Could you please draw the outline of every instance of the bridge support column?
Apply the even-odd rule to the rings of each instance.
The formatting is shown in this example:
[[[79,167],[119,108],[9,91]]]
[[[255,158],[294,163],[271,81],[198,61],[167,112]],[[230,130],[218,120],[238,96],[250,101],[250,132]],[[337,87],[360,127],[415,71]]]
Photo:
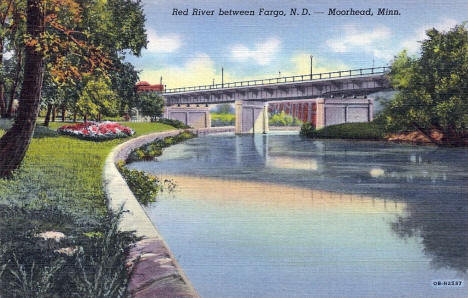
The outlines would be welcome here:
[[[235,130],[236,134],[245,134],[266,133],[269,131],[268,122],[268,103],[264,102],[252,101],[247,101],[237,100],[235,103],[236,121]]]
[[[361,98],[319,98],[316,102],[317,106],[316,117],[316,128],[319,129],[331,125],[354,122],[369,122],[373,120],[373,99]]]
[[[165,108],[164,117],[169,119],[178,120],[191,127],[196,128],[207,128],[211,127],[211,121],[210,112],[208,107],[184,107],[170,106]]]

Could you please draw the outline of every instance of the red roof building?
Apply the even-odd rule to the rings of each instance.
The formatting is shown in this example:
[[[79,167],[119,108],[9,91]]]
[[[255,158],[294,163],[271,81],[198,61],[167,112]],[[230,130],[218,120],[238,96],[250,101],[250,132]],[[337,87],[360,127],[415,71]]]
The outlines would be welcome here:
[[[164,85],[158,84],[156,84],[152,85],[145,81],[140,81],[142,82],[138,82],[135,86],[137,92],[162,92],[164,89]]]

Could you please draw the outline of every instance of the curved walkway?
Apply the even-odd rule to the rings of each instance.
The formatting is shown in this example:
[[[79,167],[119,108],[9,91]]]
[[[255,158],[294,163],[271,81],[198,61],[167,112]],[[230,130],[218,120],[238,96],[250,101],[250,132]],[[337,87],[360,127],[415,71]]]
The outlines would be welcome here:
[[[131,297],[199,297],[195,290],[174,257],[168,246],[151,221],[127,185],[117,168],[116,163],[121,160],[125,160],[133,150],[157,139],[176,135],[183,130],[173,130],[173,131],[153,133],[130,140],[114,148],[106,159],[103,172],[103,183],[108,202],[108,209],[118,212],[123,207],[125,211],[120,222],[120,230],[125,231],[135,231],[137,236],[144,238],[131,249],[127,262],[128,270],[133,270],[128,287],[128,291]],[[233,131],[233,127],[218,127],[195,130],[193,132],[203,134]]]

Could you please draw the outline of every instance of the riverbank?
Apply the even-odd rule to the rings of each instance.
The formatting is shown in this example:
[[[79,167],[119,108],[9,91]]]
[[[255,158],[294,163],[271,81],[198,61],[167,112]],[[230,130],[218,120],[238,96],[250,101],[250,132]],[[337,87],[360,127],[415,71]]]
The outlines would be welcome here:
[[[368,123],[347,123],[335,125],[327,126],[323,128],[319,129],[315,129],[310,123],[306,123],[301,127],[300,134],[306,137],[312,138],[335,139],[342,139],[365,140],[385,140],[385,136],[386,132],[382,126],[374,122]]]
[[[198,297],[198,296],[162,237],[148,217],[117,168],[116,164],[127,159],[134,150],[139,148],[158,139],[162,139],[175,136],[183,130],[148,134],[123,143],[112,150],[106,160],[103,172],[103,183],[108,202],[108,208],[116,212],[123,206],[125,212],[119,225],[121,231],[135,231],[136,235],[143,238],[130,252],[127,261],[127,265],[132,271],[128,286],[128,293],[133,297]]]
[[[387,131],[382,124],[374,122],[369,123],[348,123],[328,126],[317,130],[314,127],[307,123],[301,127],[300,134],[306,137],[321,139],[339,139],[362,140],[369,140],[386,141],[396,143],[404,143],[418,145],[433,145],[456,146],[468,146],[468,139],[453,139],[453,142],[447,142],[444,138],[443,132],[433,129],[427,135],[419,131],[409,131],[397,132]]]
[[[21,274],[21,270],[26,270],[25,278],[30,280],[30,284],[47,283],[43,290],[51,296],[58,293],[62,296],[75,295],[86,296],[93,291],[109,290],[116,295],[127,287],[127,269],[124,261],[128,250],[127,246],[135,240],[132,236],[112,228],[116,223],[115,216],[109,216],[106,204],[106,198],[102,185],[101,174],[106,158],[114,147],[129,139],[122,139],[100,142],[85,141],[66,136],[59,135],[53,130],[38,126],[22,165],[12,179],[0,179],[0,239],[3,252],[0,261],[6,270],[0,277],[1,294],[10,297],[23,297],[34,294],[35,288],[21,288],[22,284],[8,277],[8,269]],[[123,122],[137,132],[133,137],[152,132],[171,130],[171,126],[154,123],[137,123]],[[61,237],[61,241],[52,240],[47,250],[40,246],[37,235],[47,231],[52,231]],[[51,123],[51,128],[57,128],[65,123]],[[56,251],[66,247],[69,254]],[[111,243],[105,243],[106,236],[110,239]],[[6,128],[0,130],[0,134],[4,133]],[[14,253],[16,261],[10,258]],[[89,280],[81,278],[85,274]],[[44,266],[32,266],[39,263]]]
[[[105,163],[103,175],[103,183],[108,200],[109,209],[116,211],[123,205],[126,212],[123,216],[119,228],[124,231],[135,231],[137,236],[143,237],[130,252],[126,265],[133,270],[128,286],[128,293],[133,297],[199,297],[166,243],[148,217],[140,204],[121,175],[116,165],[127,160],[133,151],[157,140],[176,136],[184,130],[177,130],[173,131],[149,134],[128,141],[114,148],[107,158]],[[234,127],[218,127],[216,128],[190,129],[191,133],[203,135],[214,133],[234,132]]]

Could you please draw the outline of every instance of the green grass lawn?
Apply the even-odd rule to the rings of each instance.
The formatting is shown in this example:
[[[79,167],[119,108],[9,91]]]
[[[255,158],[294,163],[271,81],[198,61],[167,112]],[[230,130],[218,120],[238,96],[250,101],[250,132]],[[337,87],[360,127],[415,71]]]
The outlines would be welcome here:
[[[8,180],[0,180],[0,198],[4,200],[9,199],[20,200],[36,204],[48,201],[53,201],[76,214],[83,216],[106,212],[106,207],[101,178],[102,169],[106,158],[112,148],[130,138],[98,142],[82,140],[67,136],[57,135],[45,128],[38,127],[39,133],[33,138],[22,165],[15,175],[14,179]],[[173,127],[164,124],[152,123],[137,123],[123,122],[121,123],[135,130],[135,137],[145,134],[173,129]],[[64,124],[60,122],[50,123],[50,128],[55,129]]]
[[[328,126],[317,130],[308,123],[304,124],[301,129],[301,135],[312,138],[323,138],[346,139],[357,139],[376,140],[380,140],[384,139],[385,133],[383,126],[377,123],[373,122],[367,123],[347,123],[335,125]]]
[[[211,125],[215,127],[218,126],[225,126],[234,125],[235,123],[235,114],[219,113],[212,113],[210,114],[211,118]]]
[[[21,167],[11,179],[0,179],[0,286],[2,297],[35,297],[38,286],[47,293],[40,297],[63,297],[68,296],[93,297],[99,293],[108,291],[110,286],[115,285],[110,296],[115,297],[126,289],[127,277],[125,259],[132,236],[118,231],[115,217],[108,213],[102,182],[102,174],[104,162],[107,156],[115,146],[137,136],[149,133],[175,129],[171,126],[157,123],[123,123],[136,131],[135,135],[129,138],[98,142],[82,140],[58,134],[53,130],[38,125]],[[67,237],[60,246],[80,247],[80,252],[72,256],[66,256],[55,252],[53,248],[45,249],[38,245],[38,232],[55,231],[64,233]],[[0,135],[4,134],[10,124],[2,120],[0,124]],[[57,122],[50,124],[51,128],[56,128],[64,124]]]

